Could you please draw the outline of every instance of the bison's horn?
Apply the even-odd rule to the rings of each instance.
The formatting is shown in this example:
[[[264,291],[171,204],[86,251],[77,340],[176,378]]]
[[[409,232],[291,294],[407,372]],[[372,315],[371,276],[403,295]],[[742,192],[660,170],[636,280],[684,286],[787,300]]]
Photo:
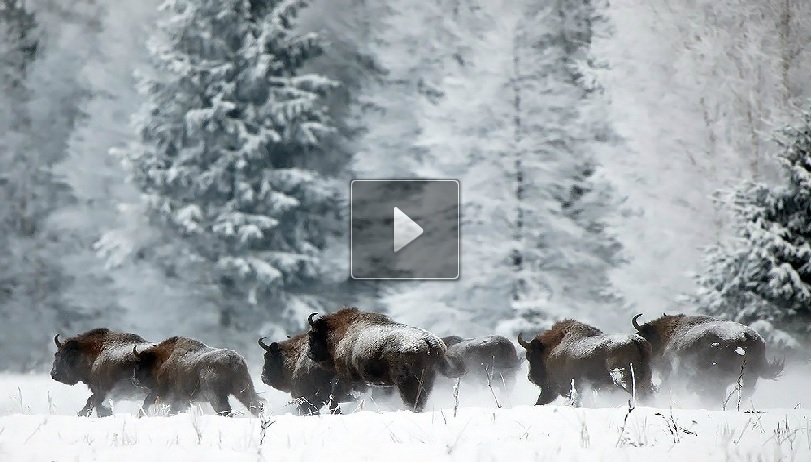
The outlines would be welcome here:
[[[530,342],[525,341],[522,336],[522,333],[519,333],[518,336],[518,341],[519,345],[520,345],[526,349],[529,349],[530,347]]]
[[[133,348],[132,352],[134,356],[139,357],[140,357],[140,353],[137,350],[137,346],[133,346]]]
[[[311,327],[312,326],[314,325],[313,318],[319,314],[317,313],[313,313],[308,316],[308,323]]]
[[[56,334],[54,338],[54,342],[57,347],[59,348],[62,346],[62,342],[59,341],[59,334]]]
[[[258,344],[266,351],[270,351],[270,346],[264,343],[263,341],[265,337],[263,337],[258,340]]]
[[[640,331],[641,327],[638,323],[637,319],[642,316],[641,312],[640,314],[638,314],[632,318],[632,323],[633,327]]]

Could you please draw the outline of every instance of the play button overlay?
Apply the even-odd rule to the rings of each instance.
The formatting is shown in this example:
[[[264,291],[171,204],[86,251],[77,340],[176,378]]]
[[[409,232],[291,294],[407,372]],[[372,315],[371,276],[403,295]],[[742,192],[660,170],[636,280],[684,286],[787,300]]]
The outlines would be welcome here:
[[[459,275],[459,240],[460,186],[458,180],[432,179],[365,179],[352,181],[350,188],[350,274],[353,279],[457,279]]]
[[[424,230],[397,207],[393,207],[393,249],[395,253],[397,252],[410,243],[418,237],[423,234]]]

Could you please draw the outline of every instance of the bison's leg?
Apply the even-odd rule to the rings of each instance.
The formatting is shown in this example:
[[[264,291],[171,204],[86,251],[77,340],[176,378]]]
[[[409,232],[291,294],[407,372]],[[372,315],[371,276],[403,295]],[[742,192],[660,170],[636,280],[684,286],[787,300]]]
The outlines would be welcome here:
[[[319,407],[314,403],[318,402],[322,402],[317,395],[311,395],[309,396],[303,396],[298,398],[299,403],[297,407],[299,415],[315,415],[319,414]]]
[[[435,379],[436,373],[433,368],[427,368],[414,374],[410,374],[406,372],[397,375],[397,386],[402,400],[410,409],[416,412],[422,412],[433,387]]]
[[[712,375],[703,377],[699,374],[691,377],[685,382],[689,384],[693,383],[702,405],[708,409],[718,409],[730,404],[727,401],[727,390],[728,382]],[[734,395],[729,399],[734,408],[736,397]]]
[[[92,413],[95,405],[94,396],[95,395],[91,395],[87,400],[85,406],[76,414],[79,416],[89,417]]]
[[[744,371],[742,381],[741,400],[747,400],[751,397],[755,390],[757,381],[758,381],[758,376],[755,375],[753,371],[749,371],[747,375],[747,371]]]
[[[169,414],[172,415],[180,413],[185,411],[191,406],[191,402],[185,399],[174,398],[174,399],[169,400]]]
[[[329,396],[326,400],[331,414],[342,414],[339,405],[342,402],[348,401],[354,388],[359,388],[364,389],[366,388],[365,384],[357,384],[356,386],[336,378],[331,381],[331,391]]]
[[[158,397],[158,393],[154,391],[150,391],[150,392],[145,398],[142,404],[142,406],[138,413],[139,417],[148,415],[146,414],[150,406],[154,405],[157,401]]]
[[[645,367],[645,364],[634,365],[637,394],[640,399],[643,403],[649,403],[653,398],[655,390],[655,387],[653,383],[653,373],[650,366]]]
[[[331,400],[330,399],[328,409],[329,407],[330,414],[338,415],[342,414],[339,404],[336,400]]]
[[[302,386],[293,397],[297,403],[297,410],[299,415],[318,415],[320,408],[326,400],[323,395],[325,394],[318,386],[314,386],[311,382],[305,385],[307,386]]]
[[[232,416],[232,410],[230,404],[228,400],[228,394],[218,393],[211,397],[210,402],[215,411],[218,415],[225,416]]]
[[[113,412],[111,408],[106,406],[102,403],[98,403],[96,407],[96,412],[98,417],[105,417],[113,415]]]
[[[91,395],[87,400],[85,406],[81,409],[77,415],[89,417],[95,408],[98,417],[106,417],[112,415],[112,410],[104,405],[103,403],[106,397],[106,393],[95,391]]]
[[[557,397],[562,395],[558,389],[551,385],[543,384],[539,386],[541,390],[535,405],[546,405],[554,401]]]
[[[651,369],[644,364],[637,362],[628,364],[624,367],[617,367],[611,375],[612,379],[617,386],[641,401],[645,401],[651,396],[653,391],[652,374]]]
[[[535,405],[546,405],[552,402],[557,398],[557,394],[549,391],[545,392],[542,390],[537,399]]]

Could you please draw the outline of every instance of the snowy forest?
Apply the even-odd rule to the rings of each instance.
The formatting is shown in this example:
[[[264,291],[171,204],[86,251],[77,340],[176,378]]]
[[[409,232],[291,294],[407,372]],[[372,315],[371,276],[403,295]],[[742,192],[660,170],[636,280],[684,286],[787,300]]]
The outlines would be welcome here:
[[[353,304],[442,335],[532,332],[571,316],[611,332],[630,331],[633,314],[705,313],[743,322],[759,331],[773,347],[796,351],[811,341],[811,64],[811,2],[800,0],[442,0],[430,2],[411,0],[0,0],[0,370],[25,371],[48,367],[53,333],[73,334],[102,325],[154,338],[184,334],[258,358],[257,336],[283,337],[303,329],[307,315]],[[348,195],[352,178],[459,178],[462,201],[461,278],[457,281],[354,281],[349,278]]]

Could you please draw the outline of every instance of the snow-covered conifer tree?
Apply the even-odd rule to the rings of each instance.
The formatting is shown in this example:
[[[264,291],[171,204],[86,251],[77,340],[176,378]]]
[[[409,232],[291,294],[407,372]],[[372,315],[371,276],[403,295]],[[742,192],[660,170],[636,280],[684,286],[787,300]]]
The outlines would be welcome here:
[[[779,142],[782,149],[777,158],[784,168],[784,184],[777,186],[747,182],[735,189],[728,203],[734,215],[735,239],[728,244],[709,247],[706,252],[706,268],[697,276],[698,290],[696,298],[700,308],[709,313],[749,324],[761,331],[773,343],[793,348],[811,339],[811,311],[809,304],[811,297],[811,210],[811,112],[805,112],[801,122],[784,130]]]
[[[193,254],[212,269],[213,282],[222,292],[221,326],[253,327],[253,319],[241,307],[260,304],[278,317],[293,315],[298,326],[307,308],[295,294],[318,280],[318,258],[325,239],[321,223],[334,209],[329,181],[315,169],[321,155],[319,141],[332,130],[321,98],[335,83],[320,75],[301,73],[301,67],[321,50],[321,42],[315,34],[297,35],[292,29],[302,1],[194,0],[168,0],[161,5],[166,17],[160,23],[161,34],[150,43],[156,67],[163,72],[161,79],[142,82],[148,99],[137,119],[142,141],[129,150],[128,157],[136,183],[146,195],[153,216],[192,246]]]

